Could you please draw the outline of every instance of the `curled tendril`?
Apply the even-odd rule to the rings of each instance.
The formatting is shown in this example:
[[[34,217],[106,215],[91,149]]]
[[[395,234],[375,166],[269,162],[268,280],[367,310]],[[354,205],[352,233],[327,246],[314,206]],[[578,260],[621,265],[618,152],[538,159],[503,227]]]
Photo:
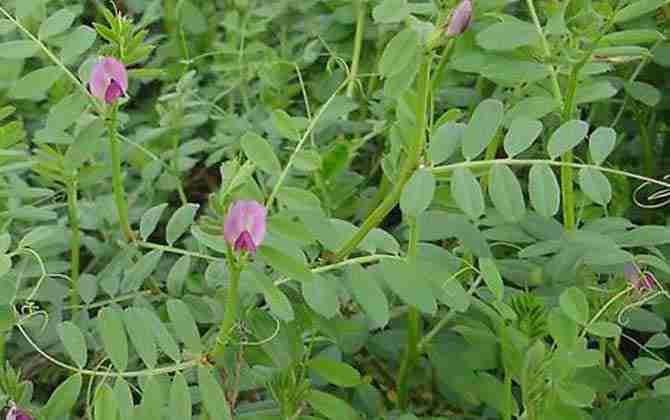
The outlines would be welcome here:
[[[670,188],[662,188],[649,194],[641,200],[638,197],[646,188],[655,184],[647,180],[636,188],[633,195],[633,200],[636,205],[644,209],[656,209],[664,207],[670,204]],[[668,174],[663,177],[663,181],[670,181],[670,174]]]
[[[260,346],[269,342],[276,338],[280,331],[281,327],[281,323],[277,317],[268,310],[268,314],[272,317],[276,324],[275,329],[270,336],[258,341],[253,342],[253,341],[242,340],[242,341],[236,343],[232,343],[243,346]],[[241,331],[248,332],[242,323],[238,323],[239,327]]]

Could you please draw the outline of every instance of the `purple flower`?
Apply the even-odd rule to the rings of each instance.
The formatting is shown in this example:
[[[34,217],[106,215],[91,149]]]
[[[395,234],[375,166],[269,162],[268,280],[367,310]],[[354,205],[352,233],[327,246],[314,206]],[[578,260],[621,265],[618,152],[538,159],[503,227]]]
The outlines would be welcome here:
[[[128,86],[128,79],[125,67],[122,63],[111,57],[104,57],[94,65],[89,82],[89,88],[92,95],[109,104],[114,103],[117,99],[125,94]]]
[[[235,251],[246,251],[251,253],[255,253],[257,248],[264,239],[266,231],[266,221],[267,211],[264,206],[255,201],[237,201],[229,210],[224,223],[224,238],[233,247]]]
[[[450,16],[446,32],[446,37],[451,37],[459,35],[466,31],[471,23],[472,13],[472,4],[471,0],[463,0],[455,9]]]
[[[30,415],[16,407],[15,405],[12,405],[8,412],[7,411],[6,420],[32,420],[32,417]]]

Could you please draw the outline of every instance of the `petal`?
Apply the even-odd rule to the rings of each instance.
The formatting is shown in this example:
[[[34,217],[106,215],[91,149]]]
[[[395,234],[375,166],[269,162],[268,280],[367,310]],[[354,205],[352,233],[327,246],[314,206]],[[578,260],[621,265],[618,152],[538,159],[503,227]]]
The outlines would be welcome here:
[[[224,238],[232,247],[244,229],[242,214],[243,215],[239,205],[240,201],[231,206],[225,218],[224,225]]]
[[[256,245],[253,240],[249,232],[245,230],[243,231],[235,242],[234,247],[234,251],[246,251],[250,253],[256,253]]]
[[[120,62],[114,58],[110,57],[106,57],[102,59],[102,64],[108,77],[117,81],[124,93],[126,92],[128,85],[128,81],[127,72],[125,66]]]
[[[119,84],[117,83],[115,79],[112,79],[109,84],[106,91],[104,100],[109,104],[114,103],[117,99],[123,95],[123,91]]]
[[[263,206],[257,203],[255,203],[252,213],[253,222],[250,227],[250,233],[253,239],[256,246],[259,246],[263,241],[265,237],[266,231],[266,227],[267,209]]]
[[[89,88],[93,96],[101,100],[105,100],[105,96],[109,82],[109,78],[106,73],[102,61],[100,61],[93,66],[89,82]]]
[[[449,36],[454,36],[459,35],[465,31],[469,27],[471,19],[472,13],[472,4],[470,0],[463,0],[457,7],[453,12],[449,20],[446,35]]]

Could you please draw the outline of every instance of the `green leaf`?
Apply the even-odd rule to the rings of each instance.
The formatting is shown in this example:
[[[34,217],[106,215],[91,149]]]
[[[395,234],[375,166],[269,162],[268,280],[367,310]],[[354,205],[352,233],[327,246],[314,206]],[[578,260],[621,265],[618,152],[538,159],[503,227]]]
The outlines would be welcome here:
[[[186,347],[187,350],[194,355],[199,355],[203,351],[201,339],[195,320],[188,307],[184,302],[180,300],[170,299],[167,303],[168,314],[176,334]]]
[[[149,376],[144,383],[142,395],[142,399],[137,416],[144,420],[162,420],[162,416],[161,413],[163,405],[163,393],[162,384],[157,381],[155,376]]]
[[[297,260],[274,248],[264,245],[259,248],[257,257],[283,274],[296,280],[304,282],[312,281],[315,278],[313,274],[303,262]]]
[[[254,133],[250,132],[244,135],[241,140],[241,146],[247,158],[255,164],[261,169],[270,174],[276,175],[281,172],[281,165],[271,146],[265,139]]]
[[[663,348],[670,346],[670,338],[667,334],[663,333],[657,333],[652,336],[645,344],[648,348],[656,349]]]
[[[557,214],[560,204],[560,197],[561,191],[556,177],[550,166],[546,164],[536,164],[531,167],[529,174],[529,192],[530,200],[537,213],[545,217],[550,218]]]
[[[43,21],[39,28],[38,35],[40,40],[45,40],[48,38],[62,33],[69,29],[74,21],[75,15],[66,9],[61,9],[53,14]]]
[[[575,407],[590,407],[595,397],[595,393],[592,388],[586,385],[572,381],[564,381],[557,388],[557,392],[561,400],[567,405]]]
[[[631,30],[627,30],[609,33],[602,38],[602,42],[609,45],[616,46],[639,44],[651,44],[655,42],[663,40],[665,37],[659,31],[648,29],[635,29]]]
[[[610,98],[617,94],[618,90],[619,89],[606,80],[599,80],[594,82],[588,82],[582,85],[580,85],[577,91],[575,99],[575,103],[579,105],[587,103],[602,101]]]
[[[169,410],[172,418],[182,420],[191,420],[192,416],[192,404],[191,395],[183,375],[178,371],[174,376],[170,389],[169,400]]]
[[[510,126],[516,119],[523,118],[530,120],[540,119],[558,108],[556,101],[552,97],[534,96],[522,100],[510,109],[505,116],[505,126]]]
[[[415,264],[403,261],[393,260],[383,260],[379,265],[385,281],[394,293],[407,303],[417,308],[427,314],[434,314],[437,308],[434,295],[429,283],[429,279],[420,276]],[[411,282],[407,279],[414,279]]]
[[[117,371],[122,372],[126,370],[128,363],[128,345],[127,338],[123,323],[123,317],[121,311],[113,307],[105,307],[98,315],[98,327],[105,351],[108,355]]]
[[[635,57],[645,57],[650,55],[650,51],[646,48],[637,46],[617,46],[615,47],[608,47],[598,48],[594,50],[593,54],[599,57],[606,58]]]
[[[372,10],[372,14],[373,18],[376,23],[385,24],[396,23],[401,22],[409,16],[409,9],[407,4],[407,0],[384,0]]]
[[[139,308],[127,308],[124,312],[124,320],[125,326],[131,341],[135,348],[139,356],[148,368],[152,369],[156,366],[158,355],[155,341],[153,338],[152,326],[149,320],[142,315]]]
[[[159,346],[167,356],[175,362],[180,362],[180,353],[178,345],[162,321],[151,311],[145,308],[139,308],[140,310],[139,314],[144,317],[146,322],[151,324],[155,339]]]
[[[163,250],[153,250],[140,258],[137,263],[127,271],[121,287],[124,292],[131,292],[139,290],[147,277],[149,277],[156,268],[163,254]]]
[[[575,287],[570,287],[561,294],[559,299],[560,307],[567,316],[576,322],[583,325],[589,321],[589,306],[586,297],[582,291]]]
[[[272,279],[262,272],[253,268],[247,268],[242,274],[243,282],[253,284],[263,294],[266,301],[269,305],[272,313],[285,322],[293,321],[295,316],[292,305],[286,296],[274,283]]]
[[[614,148],[616,143],[616,131],[610,127],[599,127],[589,136],[589,149],[592,160],[595,165],[601,165],[607,158]]]
[[[608,179],[602,172],[592,168],[582,168],[579,172],[579,181],[580,187],[587,197],[596,203],[604,206],[608,204],[612,197],[612,188]]]
[[[479,258],[479,266],[481,271],[482,277],[490,291],[491,291],[498,300],[502,300],[504,292],[504,283],[493,258]]]
[[[131,420],[134,417],[132,416],[134,405],[133,397],[128,384],[123,378],[116,378],[113,390],[114,397],[119,414],[119,418]]]
[[[659,89],[647,83],[636,81],[625,83],[624,87],[627,93],[634,99],[650,107],[654,107],[660,102],[662,95]]]
[[[0,333],[4,333],[11,330],[16,323],[16,318],[11,306],[6,304],[0,304]]]
[[[113,392],[109,385],[104,383],[98,387],[95,393],[94,404],[94,420],[117,420],[118,412],[118,406]]]
[[[310,390],[306,397],[306,401],[319,413],[329,419],[334,420],[357,420],[360,418],[353,409],[344,401],[330,394],[316,390]]]
[[[610,322],[602,321],[598,321],[593,323],[588,326],[587,331],[592,334],[600,337],[611,338],[618,338],[621,334],[621,328],[617,325]]]
[[[433,164],[439,164],[450,158],[461,146],[462,139],[466,124],[449,122],[440,126],[432,133],[428,149],[428,156]]]
[[[177,210],[175,212],[168,222],[166,229],[166,240],[171,245],[175,243],[186,231],[193,222],[196,213],[199,207],[198,204],[189,203],[181,207]]]
[[[68,321],[60,324],[58,328],[58,334],[68,354],[78,367],[82,368],[86,365],[87,359],[87,345],[83,334],[77,325]]]
[[[401,72],[414,60],[416,60],[417,52],[419,44],[419,37],[416,31],[411,28],[407,28],[397,34],[390,40],[385,49],[379,62],[379,68],[380,72],[383,76],[388,78]]]
[[[12,262],[11,258],[7,255],[0,255],[0,278],[6,274],[11,270],[12,266]]]
[[[163,212],[167,207],[169,203],[162,203],[147,210],[142,216],[140,222],[140,235],[145,242],[150,235],[154,232]]]
[[[496,51],[509,51],[524,46],[535,44],[539,41],[540,37],[537,29],[532,24],[521,21],[515,19],[514,21],[508,21],[494,24],[487,27],[476,35],[476,39],[478,44],[485,49]]]
[[[339,308],[339,295],[338,297],[339,288],[336,282],[331,278],[316,275],[312,281],[302,283],[302,294],[307,304],[316,312],[326,318],[330,319],[337,315]]]
[[[192,234],[198,242],[207,247],[223,254],[227,253],[229,245],[225,240],[222,235],[215,235],[209,234],[205,232],[197,226],[195,224],[191,229]]]
[[[588,123],[578,120],[570,120],[562,125],[554,132],[549,141],[547,149],[551,158],[554,159],[570,151],[582,141],[586,137],[588,130]]]
[[[82,384],[82,378],[80,374],[76,374],[71,376],[57,387],[50,397],[46,404],[41,411],[42,416],[48,420],[59,420],[65,418],[69,418],[71,412],[78,398]]]
[[[351,266],[351,270],[349,286],[354,297],[368,317],[372,320],[374,325],[380,328],[386,326],[390,319],[389,303],[386,296],[381,287],[374,277],[366,270],[356,264]]]
[[[31,72],[24,76],[16,82],[13,85],[9,92],[9,96],[15,99],[38,99],[46,95],[47,92],[62,75],[60,67],[54,66],[47,66]]]
[[[87,26],[80,26],[69,33],[64,39],[60,53],[62,59],[66,64],[72,61],[88,50],[94,43],[96,39],[96,31]]]
[[[504,116],[504,108],[501,101],[490,99],[486,99],[479,104],[475,110],[469,123],[465,129],[463,134],[462,145],[462,150],[463,156],[470,161],[482,153],[493,139],[501,124]]]
[[[199,387],[205,409],[211,418],[215,418],[223,420],[231,420],[232,418],[226,397],[218,382],[214,378],[210,369],[203,366],[198,366],[198,375]]]
[[[282,137],[296,142],[300,140],[301,136],[300,135],[299,128],[295,122],[293,118],[284,111],[279,109],[273,111],[273,121],[276,128]]]
[[[468,168],[457,168],[453,173],[451,180],[451,193],[460,209],[473,220],[476,220],[483,215],[485,206],[483,196],[479,182]]]
[[[431,202],[435,191],[436,183],[435,179],[431,172],[425,169],[418,169],[406,184],[402,192],[400,199],[400,207],[404,215],[412,217],[416,217],[421,213],[427,209]]]
[[[36,55],[39,50],[39,45],[33,41],[27,40],[17,40],[1,43],[0,46],[0,58],[6,59],[17,60],[25,59]]]
[[[190,0],[185,0],[177,4],[181,6],[178,10],[180,22],[186,32],[196,35],[204,34],[207,30],[208,26],[207,17],[203,14],[203,10],[195,5]]]
[[[633,366],[637,373],[643,376],[653,376],[658,374],[665,370],[668,366],[668,364],[662,361],[661,361],[647,357],[639,357],[633,361]]]
[[[525,215],[525,202],[520,184],[512,170],[505,165],[496,164],[492,166],[489,176],[489,194],[494,205],[506,221],[513,223],[521,222]]]
[[[641,16],[654,11],[669,2],[668,0],[639,0],[625,7],[617,12],[613,19],[613,23],[620,23],[635,19]]]
[[[528,149],[538,137],[542,131],[543,127],[542,123],[538,120],[530,119],[526,117],[519,117],[512,122],[504,140],[504,149],[508,156],[512,158]]]
[[[327,357],[317,357],[308,361],[307,366],[328,382],[339,387],[354,387],[361,384],[361,377],[359,372],[351,366],[345,363],[339,362]]]
[[[166,283],[169,294],[176,297],[181,296],[183,292],[183,287],[187,277],[190,272],[191,264],[191,256],[185,255],[178,259],[172,267],[167,277]]]

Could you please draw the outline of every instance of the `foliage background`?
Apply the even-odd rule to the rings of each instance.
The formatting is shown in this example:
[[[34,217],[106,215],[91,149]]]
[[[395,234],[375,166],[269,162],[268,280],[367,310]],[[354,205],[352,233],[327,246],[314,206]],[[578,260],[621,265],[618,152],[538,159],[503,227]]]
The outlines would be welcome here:
[[[664,0],[476,0],[470,30],[450,40],[443,35],[454,1],[356,0],[127,0],[118,2],[58,0],[0,0],[0,291],[0,405],[15,404],[37,418],[258,419],[448,418],[453,419],[630,419],[664,415],[670,407],[666,331],[670,308],[664,286],[668,279],[665,175],[670,45],[666,40],[670,8]],[[214,353],[230,290],[230,251],[222,236],[223,220],[230,202],[244,197],[268,204],[268,239],[241,275],[238,321],[222,356]],[[91,101],[85,87],[92,64],[102,55],[119,56],[129,68],[131,86],[114,125],[104,105]],[[112,134],[120,139],[124,189],[137,241],[126,241],[111,184],[115,165],[108,146]],[[634,288],[623,276],[623,265],[633,261],[659,279],[653,291]]]

